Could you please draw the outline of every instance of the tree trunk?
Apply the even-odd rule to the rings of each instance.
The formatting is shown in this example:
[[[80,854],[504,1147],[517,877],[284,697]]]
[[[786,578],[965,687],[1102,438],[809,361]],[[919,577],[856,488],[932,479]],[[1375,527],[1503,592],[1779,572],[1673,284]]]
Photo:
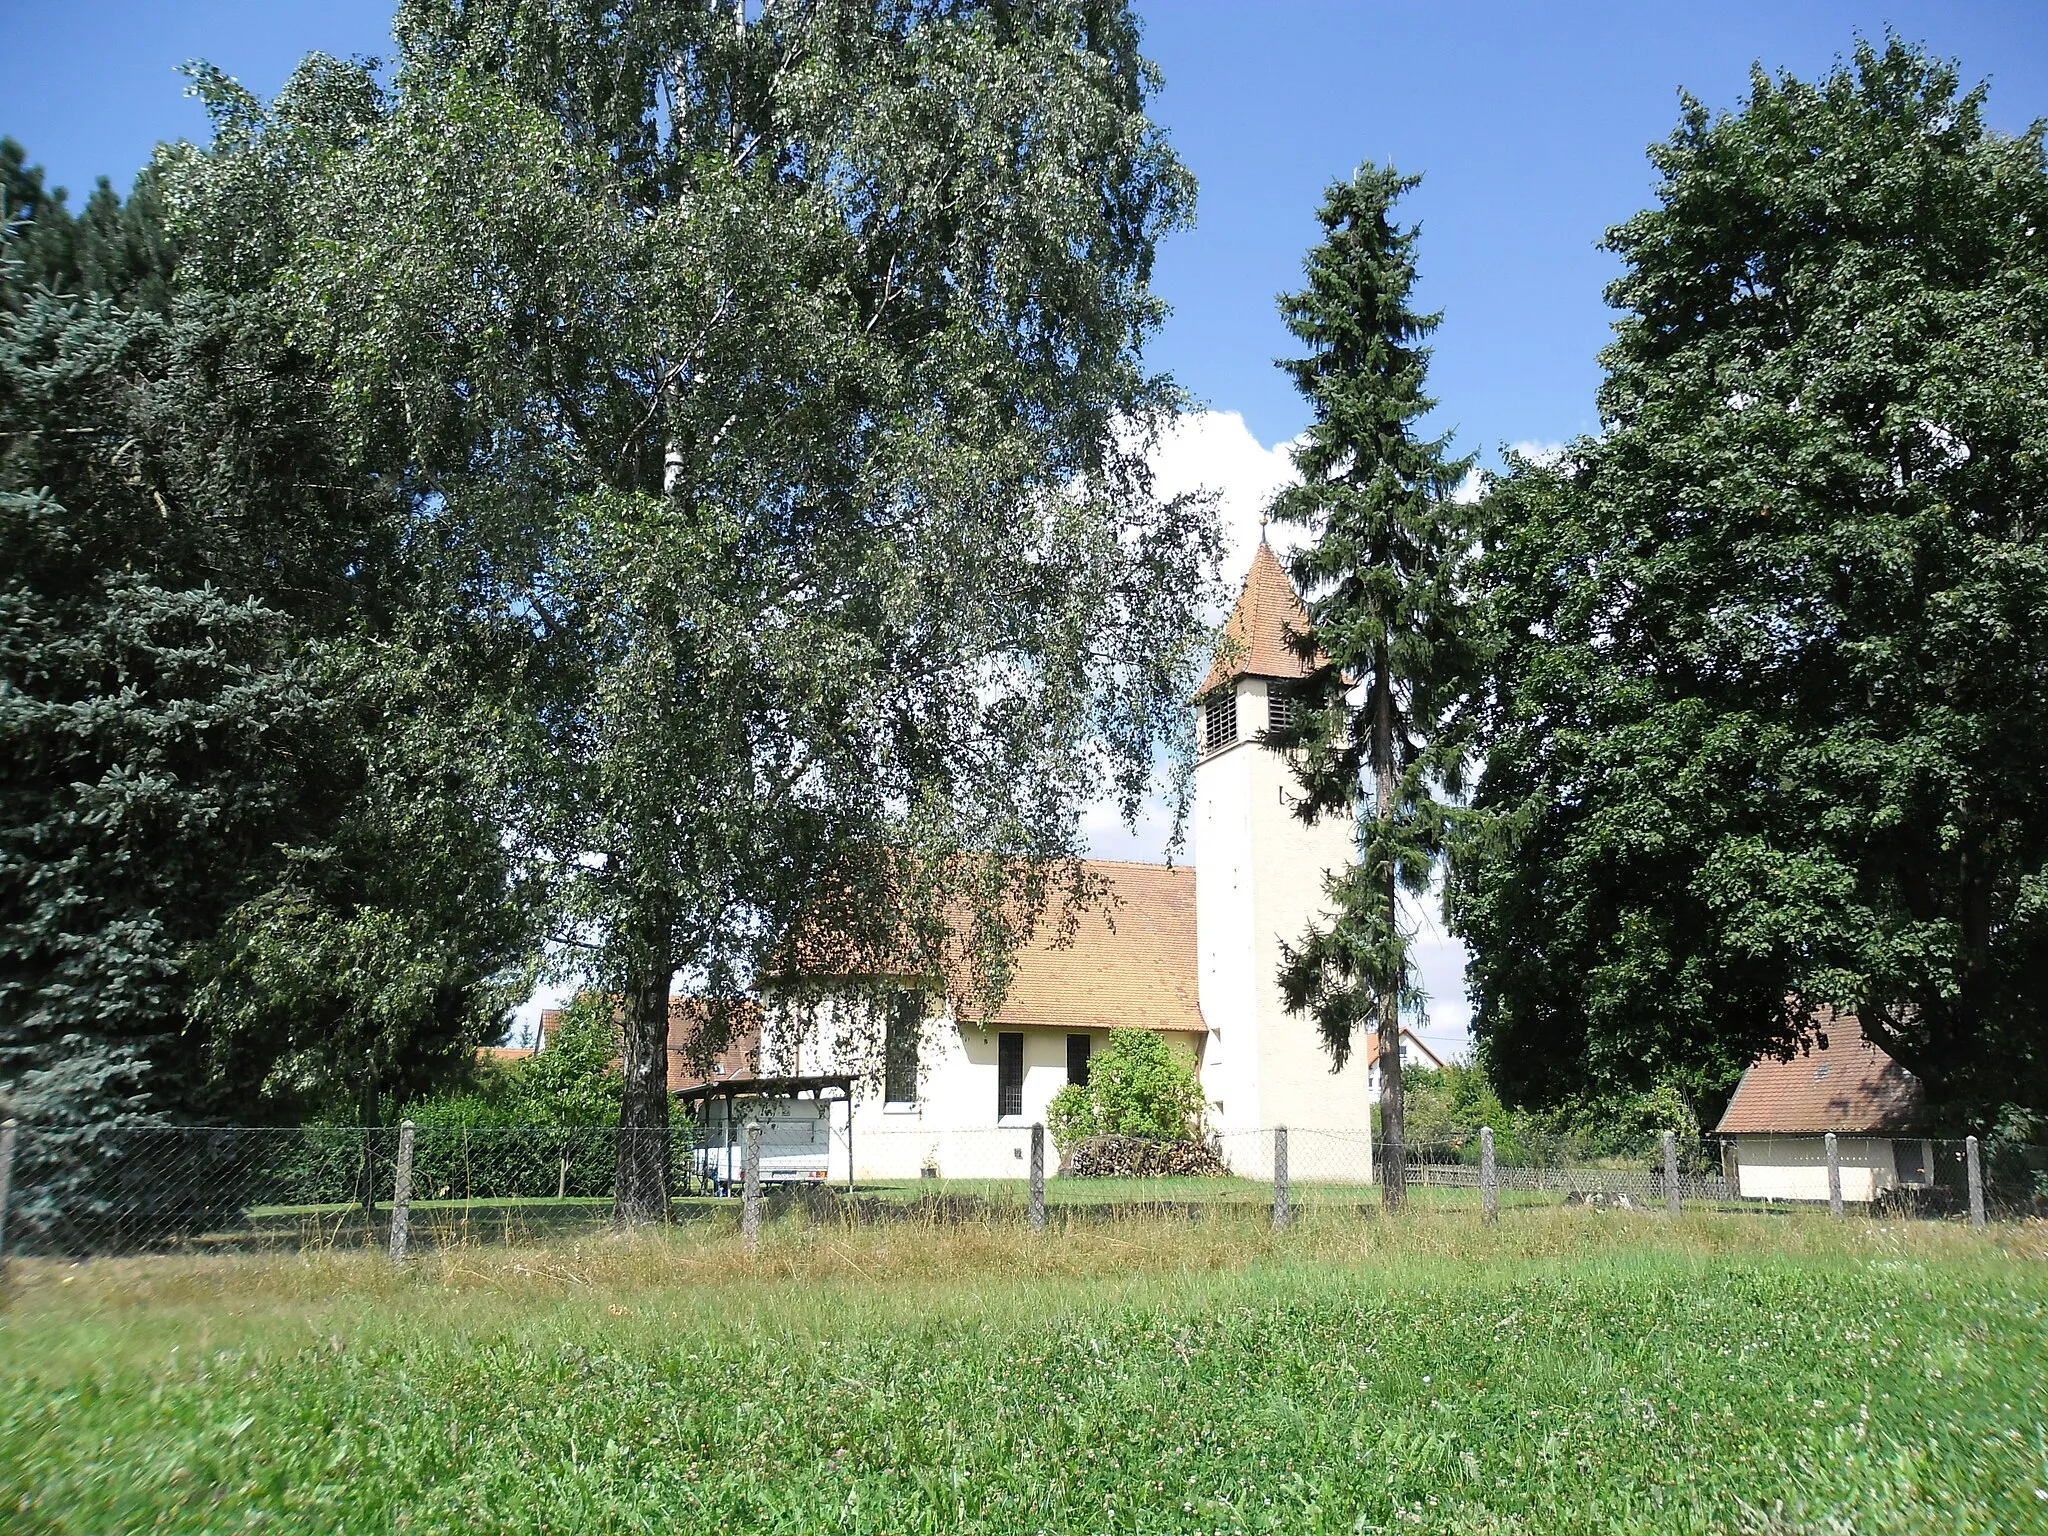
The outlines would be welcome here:
[[[1406,1175],[1405,1107],[1400,1038],[1400,1002],[1404,975],[1399,968],[1386,982],[1379,1000],[1379,1053],[1382,1087],[1381,1099],[1383,1159],[1382,1178],[1383,1204],[1389,1212],[1398,1211],[1405,1203]],[[1386,659],[1381,659],[1376,680],[1373,755],[1377,797],[1376,814],[1384,830],[1395,813],[1396,782],[1393,755],[1392,682]],[[1398,896],[1395,864],[1389,856],[1383,875],[1385,908],[1390,939],[1398,921]]]
[[[665,1221],[670,1214],[669,1151],[670,1104],[667,1087],[669,993],[674,971],[669,925],[665,919],[649,925],[649,933],[629,979],[623,1025],[623,1097],[615,1192],[615,1218],[620,1225]]]

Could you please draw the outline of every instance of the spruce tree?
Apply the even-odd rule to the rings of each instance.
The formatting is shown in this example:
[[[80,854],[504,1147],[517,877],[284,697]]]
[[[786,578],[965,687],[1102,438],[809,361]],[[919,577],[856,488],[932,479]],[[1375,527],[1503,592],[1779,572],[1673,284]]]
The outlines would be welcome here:
[[[1383,1197],[1391,1209],[1404,1200],[1406,1142],[1399,1036],[1402,1011],[1419,1003],[1399,914],[1399,891],[1427,892],[1443,849],[1448,814],[1443,796],[1456,789],[1460,754],[1455,725],[1468,673],[1456,578],[1469,538],[1466,517],[1452,496],[1473,461],[1448,456],[1449,439],[1421,436],[1417,423],[1435,404],[1423,391],[1429,354],[1423,343],[1442,318],[1412,308],[1417,231],[1396,226],[1393,205],[1420,180],[1369,164],[1328,191],[1318,216],[1326,236],[1305,258],[1306,288],[1280,300],[1285,321],[1308,355],[1283,362],[1314,416],[1293,458],[1299,481],[1274,498],[1272,516],[1311,535],[1289,564],[1309,610],[1310,626],[1291,640],[1311,668],[1295,723],[1269,733],[1269,743],[1293,752],[1303,794],[1295,810],[1305,819],[1357,815],[1361,861],[1328,882],[1333,917],[1284,950],[1281,984],[1289,1010],[1312,1015],[1335,1064],[1342,1066],[1361,1025],[1377,1034],[1382,1075]]]

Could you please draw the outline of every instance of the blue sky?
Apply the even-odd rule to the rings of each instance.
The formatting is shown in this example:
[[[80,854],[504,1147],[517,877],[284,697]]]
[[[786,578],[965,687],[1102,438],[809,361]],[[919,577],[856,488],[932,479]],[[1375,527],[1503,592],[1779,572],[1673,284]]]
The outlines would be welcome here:
[[[1738,102],[1752,61],[1809,75],[1886,25],[1961,60],[1968,78],[1990,77],[1992,121],[2014,132],[2048,111],[2048,7],[2035,0],[1786,0],[1680,5],[1641,0],[1624,3],[1324,3],[1320,0],[1142,0],[1149,50],[1168,77],[1158,112],[1202,185],[1198,226],[1166,247],[1157,281],[1177,310],[1153,354],[1209,406],[1238,413],[1267,445],[1298,432],[1303,412],[1270,360],[1287,346],[1271,301],[1295,280],[1321,187],[1368,157],[1426,175],[1410,206],[1423,225],[1423,299],[1445,311],[1433,381],[1444,421],[1468,447],[1560,439],[1591,427],[1598,352],[1609,322],[1600,295],[1613,263],[1596,248],[1602,230],[1644,205],[1652,187],[1643,147],[1673,128],[1681,86],[1718,108]],[[11,48],[0,123],[80,199],[99,173],[125,186],[158,139],[205,131],[176,71],[185,58],[207,58],[267,94],[306,51],[386,53],[390,0],[72,0],[64,5],[5,0]]]
[[[1603,230],[1646,205],[1654,187],[1644,147],[1673,130],[1683,88],[1719,111],[1739,104],[1753,63],[1810,77],[1887,27],[1960,61],[1967,80],[1989,79],[1991,123],[2013,133],[2048,113],[2048,7],[2037,0],[1721,0],[1713,5],[1425,0],[1342,4],[1319,0],[1141,0],[1149,50],[1168,80],[1157,112],[1201,184],[1198,224],[1165,247],[1155,280],[1176,310],[1152,352],[1209,411],[1162,449],[1161,480],[1168,490],[1203,482],[1223,490],[1238,571],[1248,559],[1260,503],[1287,472],[1283,444],[1302,428],[1305,413],[1272,360],[1289,346],[1272,301],[1296,282],[1322,188],[1369,157],[1426,177],[1408,210],[1422,225],[1422,302],[1445,311],[1432,378],[1439,428],[1491,459],[1501,444],[1551,444],[1593,428],[1598,352],[1609,332],[1601,291],[1616,269],[1598,246]],[[159,139],[203,134],[203,114],[182,94],[181,61],[204,57],[267,95],[305,52],[386,53],[390,0],[76,0],[60,5],[1,0],[11,46],[0,124],[80,200],[99,173],[125,186]],[[1418,912],[1433,1037],[1454,1048],[1463,1032],[1461,954]],[[1155,857],[1163,837],[1156,821],[1132,835],[1097,817],[1090,824],[1100,853]]]

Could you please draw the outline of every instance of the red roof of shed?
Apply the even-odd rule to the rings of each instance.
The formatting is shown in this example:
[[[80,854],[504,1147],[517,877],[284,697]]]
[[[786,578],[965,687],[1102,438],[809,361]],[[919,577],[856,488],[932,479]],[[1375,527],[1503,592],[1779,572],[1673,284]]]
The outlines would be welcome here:
[[[1817,1024],[1826,1042],[1788,1061],[1762,1057],[1747,1069],[1717,1128],[1716,1134],[1882,1134],[1910,1130],[1918,1116],[1922,1095],[1919,1081],[1863,1035],[1859,1020],[1852,1014],[1823,1012]]]

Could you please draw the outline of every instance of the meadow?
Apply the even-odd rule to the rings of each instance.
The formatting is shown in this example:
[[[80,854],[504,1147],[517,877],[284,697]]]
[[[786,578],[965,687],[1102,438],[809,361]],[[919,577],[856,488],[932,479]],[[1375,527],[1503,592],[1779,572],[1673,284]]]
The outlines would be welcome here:
[[[17,1263],[0,1328],[0,1526],[12,1532],[206,1531],[1483,1532],[2024,1532],[2048,1527],[2048,1232],[1696,1212],[1680,1218],[1547,1207],[1513,1210],[1489,1230],[1467,1209],[1416,1209],[1399,1221],[1330,1210],[1278,1234],[1257,1218],[1120,1222],[1034,1236],[1013,1223],[849,1227],[776,1221],[751,1259],[722,1224],[556,1244],[429,1250],[402,1274],[367,1253]]]

